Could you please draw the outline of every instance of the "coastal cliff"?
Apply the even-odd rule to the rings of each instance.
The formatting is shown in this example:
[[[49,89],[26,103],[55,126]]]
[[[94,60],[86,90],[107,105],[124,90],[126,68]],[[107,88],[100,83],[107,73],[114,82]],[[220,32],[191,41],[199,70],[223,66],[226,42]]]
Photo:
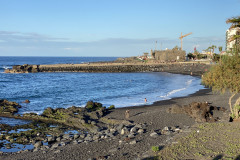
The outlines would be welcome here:
[[[137,64],[131,63],[126,64],[122,63],[96,63],[88,64],[90,63],[86,64],[65,64],[43,65],[17,65],[12,67],[14,68],[5,70],[5,73],[28,73],[49,72],[165,72],[182,74],[195,75],[199,76],[203,74],[204,72],[208,71],[211,66],[211,65],[207,64],[197,63],[168,63],[170,64],[164,63],[159,64],[153,63],[150,64],[146,63],[141,63]]]

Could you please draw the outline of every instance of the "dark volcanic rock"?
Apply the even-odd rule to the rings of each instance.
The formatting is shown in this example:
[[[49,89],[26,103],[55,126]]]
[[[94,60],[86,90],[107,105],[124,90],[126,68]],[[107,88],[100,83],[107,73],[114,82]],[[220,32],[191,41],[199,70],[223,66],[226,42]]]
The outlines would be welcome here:
[[[13,114],[18,112],[18,108],[22,108],[21,107],[18,103],[14,102],[12,102],[5,100],[0,99],[0,114],[6,114],[13,115]]]
[[[26,100],[22,103],[30,103],[30,101],[28,100]]]
[[[187,114],[191,117],[195,119],[196,122],[213,122],[217,120],[217,118],[214,118],[213,115],[213,111],[216,110],[225,111],[226,109],[218,107],[212,106],[211,106],[207,103],[194,102],[190,104],[182,106],[178,105],[174,105],[170,108],[168,110],[169,113],[182,113]]]

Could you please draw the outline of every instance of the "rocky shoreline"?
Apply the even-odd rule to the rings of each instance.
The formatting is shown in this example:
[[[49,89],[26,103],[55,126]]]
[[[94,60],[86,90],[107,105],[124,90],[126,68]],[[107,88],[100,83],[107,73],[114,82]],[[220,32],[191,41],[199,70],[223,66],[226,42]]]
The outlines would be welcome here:
[[[178,98],[170,100],[157,102],[153,105],[115,109],[105,115],[103,121],[105,125],[98,123],[99,127],[95,130],[89,130],[72,133],[65,133],[63,132],[58,135],[50,134],[46,137],[40,140],[36,140],[31,142],[34,148],[14,153],[1,153],[1,159],[81,159],[142,159],[153,156],[155,155],[151,150],[152,145],[153,146],[163,147],[172,143],[173,137],[179,134],[187,133],[191,131],[191,126],[196,123],[201,119],[201,122],[212,121],[228,121],[228,112],[223,108],[218,108],[227,106],[226,99],[226,95],[213,94],[208,88],[188,97]],[[186,107],[189,106],[188,108],[201,108],[206,105],[205,109],[197,110],[192,110],[192,116],[187,108]],[[130,110],[130,118],[126,121],[125,116],[125,110]],[[213,103],[211,105],[206,103],[206,101]],[[197,101],[202,103],[192,103]],[[205,114],[196,114],[200,112]],[[214,105],[218,107],[210,107]],[[201,115],[198,117],[194,117],[197,115]],[[70,128],[64,128],[68,130]],[[175,113],[172,112],[174,109]]]
[[[163,63],[112,63],[104,62],[106,63],[73,64],[66,64],[44,65],[27,65],[29,64],[21,65],[12,66],[14,67],[11,69],[7,69],[6,68],[5,73],[28,73],[49,72],[165,72],[183,74],[191,75],[200,76],[207,71],[208,71],[211,66],[210,64],[201,63],[197,62],[190,62],[192,63],[185,62]]]

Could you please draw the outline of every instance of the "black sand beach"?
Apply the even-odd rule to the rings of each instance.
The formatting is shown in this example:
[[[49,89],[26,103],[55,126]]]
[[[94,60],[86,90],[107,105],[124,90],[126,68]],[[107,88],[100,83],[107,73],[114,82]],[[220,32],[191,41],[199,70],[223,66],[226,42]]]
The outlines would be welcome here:
[[[174,105],[187,105],[193,102],[207,102],[214,106],[227,108],[227,112],[214,112],[214,116],[218,116],[221,122],[227,122],[229,119],[228,103],[229,93],[222,94],[214,93],[209,89],[203,89],[189,96],[156,102],[151,105],[132,107],[122,108],[116,109],[106,116],[109,118],[120,120],[125,119],[125,110],[130,110],[130,121],[140,124],[144,124],[146,127],[145,133],[134,136],[134,142],[133,142],[120,135],[114,137],[101,140],[97,142],[93,142],[76,144],[70,144],[65,146],[61,146],[55,149],[50,149],[46,151],[35,151],[37,152],[28,151],[17,153],[7,154],[3,153],[0,158],[4,160],[26,159],[57,159],[61,160],[70,159],[79,159],[83,160],[88,159],[105,159],[119,160],[126,159],[142,159],[154,156],[154,154],[151,150],[151,146],[165,146],[172,143],[172,138],[178,133],[171,133],[167,135],[151,136],[149,135],[154,132],[158,133],[165,127],[173,127],[171,128],[179,127],[183,133],[187,133],[191,131],[191,127],[196,123],[194,119],[185,114],[175,114],[167,113],[167,109]]]

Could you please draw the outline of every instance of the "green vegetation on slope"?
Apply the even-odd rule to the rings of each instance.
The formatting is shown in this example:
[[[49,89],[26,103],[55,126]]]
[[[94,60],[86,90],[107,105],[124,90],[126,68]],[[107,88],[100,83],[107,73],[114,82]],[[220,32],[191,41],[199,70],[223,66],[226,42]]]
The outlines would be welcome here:
[[[159,155],[158,159],[162,160],[175,159],[202,159],[209,160],[217,157],[220,159],[236,159],[240,155],[239,151],[240,145],[240,123],[233,123],[227,122],[229,123],[212,123],[198,124],[195,130],[187,135],[177,139],[175,143],[171,145],[164,148],[157,154]]]

